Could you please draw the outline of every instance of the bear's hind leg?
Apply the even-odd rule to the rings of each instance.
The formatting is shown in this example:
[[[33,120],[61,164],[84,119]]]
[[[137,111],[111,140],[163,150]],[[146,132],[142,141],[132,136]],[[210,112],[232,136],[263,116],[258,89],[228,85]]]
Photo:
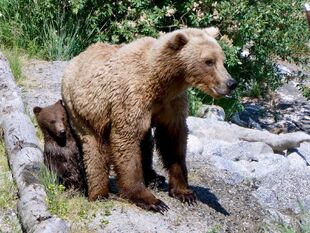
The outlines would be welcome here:
[[[141,143],[142,161],[143,174],[146,187],[147,186],[159,188],[163,187],[163,186],[165,182],[165,177],[157,174],[153,168],[152,164],[153,154],[153,149],[154,145],[153,140],[151,129],[149,129],[145,135]]]
[[[93,135],[82,136],[83,153],[86,175],[87,179],[88,193],[88,200],[93,201],[99,199],[108,197],[109,189],[108,184],[109,186],[109,145],[105,144],[100,145],[96,139]]]

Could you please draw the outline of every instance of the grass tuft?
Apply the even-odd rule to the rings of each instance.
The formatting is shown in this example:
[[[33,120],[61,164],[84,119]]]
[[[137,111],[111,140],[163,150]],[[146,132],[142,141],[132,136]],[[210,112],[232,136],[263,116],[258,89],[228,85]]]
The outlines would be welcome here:
[[[74,53],[76,49],[76,41],[78,34],[78,32],[79,28],[77,27],[72,29],[70,28],[62,28],[62,27],[58,31],[56,27],[50,24],[45,26],[44,31],[44,37],[46,42],[45,46],[46,46],[47,57],[50,59],[55,60],[67,60],[71,58]]]
[[[299,207],[301,211],[300,210],[300,214],[296,215],[297,216],[292,217],[289,223],[282,221],[276,222],[275,225],[275,229],[277,229],[277,232],[284,233],[309,233],[310,231],[310,213],[304,206],[300,201],[298,201]]]
[[[22,55],[23,57],[21,50],[16,47],[12,48],[13,49],[4,48],[2,47],[1,49],[8,60],[12,73],[16,82],[19,83],[24,79],[24,77],[22,73]]]
[[[16,216],[16,211],[17,213],[16,206],[18,197],[17,194],[17,189],[11,175],[5,151],[5,146],[3,141],[0,137],[0,225],[1,227],[0,232],[12,232],[17,233],[22,232],[20,226],[18,219]]]
[[[111,210],[113,206],[113,201],[101,201],[89,202],[86,197],[76,191],[72,190],[65,190],[64,186],[58,183],[56,175],[49,171],[46,166],[42,166],[40,174],[40,179],[45,188],[47,195],[47,199],[48,207],[51,213],[60,217],[72,223],[72,232],[90,232],[93,230],[89,228],[90,223],[97,217],[98,217],[98,213],[102,213],[99,217],[103,226],[108,224],[107,216],[111,215]]]

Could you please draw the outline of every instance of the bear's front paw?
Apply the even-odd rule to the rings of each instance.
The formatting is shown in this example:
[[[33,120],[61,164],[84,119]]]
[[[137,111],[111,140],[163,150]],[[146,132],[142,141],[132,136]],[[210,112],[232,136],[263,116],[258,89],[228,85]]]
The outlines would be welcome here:
[[[162,201],[158,199],[155,200],[157,201],[153,204],[140,203],[136,203],[138,206],[144,209],[152,211],[162,213],[160,214],[165,214],[163,213],[169,210],[169,207]]]
[[[170,190],[169,193],[170,196],[175,198],[179,200],[183,203],[186,203],[190,205],[197,204],[197,199],[196,195],[192,190],[188,189],[184,190]]]

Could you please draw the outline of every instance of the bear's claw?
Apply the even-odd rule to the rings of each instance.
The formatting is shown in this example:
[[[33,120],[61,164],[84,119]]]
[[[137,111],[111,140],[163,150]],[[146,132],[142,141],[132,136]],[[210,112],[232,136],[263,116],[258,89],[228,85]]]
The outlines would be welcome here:
[[[188,205],[192,205],[197,204],[197,198],[196,194],[192,191],[190,190],[188,190],[184,192],[177,192],[179,193],[174,192],[170,192],[169,194],[170,196],[175,198],[179,200],[183,203],[187,203]]]
[[[162,214],[165,214],[163,213],[169,210],[169,208],[164,202],[160,201],[157,205],[151,205],[150,208],[151,211],[158,212]]]
[[[158,212],[162,214],[165,214],[163,213],[169,210],[169,208],[163,201],[159,200],[157,200],[156,204],[146,204],[142,203],[136,204],[139,206],[144,209],[149,210],[154,212]]]

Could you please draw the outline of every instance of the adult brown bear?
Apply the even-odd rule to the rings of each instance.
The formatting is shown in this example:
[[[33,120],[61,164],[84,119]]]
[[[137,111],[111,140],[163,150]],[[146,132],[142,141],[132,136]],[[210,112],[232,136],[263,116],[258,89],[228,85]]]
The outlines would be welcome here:
[[[90,200],[108,196],[108,163],[111,159],[118,177],[118,185],[121,196],[128,199],[143,208],[161,212],[167,209],[166,205],[152,194],[146,187],[144,178],[153,171],[150,159],[152,153],[151,138],[151,127],[155,127],[155,139],[157,148],[169,173],[169,195],[185,202],[192,203],[197,198],[188,185],[187,172],[185,160],[187,137],[186,119],[188,110],[188,104],[186,90],[190,85],[198,88],[214,97],[221,97],[227,95],[236,87],[236,83],[230,76],[224,67],[224,53],[215,39],[218,33],[218,29],[212,27],[204,29],[187,28],[168,33],[157,39],[148,37],[137,40],[120,48],[104,43],[100,49],[95,49],[91,47],[72,60],[66,70],[62,83],[62,96],[74,127],[82,142],[89,191],[88,195]]]

